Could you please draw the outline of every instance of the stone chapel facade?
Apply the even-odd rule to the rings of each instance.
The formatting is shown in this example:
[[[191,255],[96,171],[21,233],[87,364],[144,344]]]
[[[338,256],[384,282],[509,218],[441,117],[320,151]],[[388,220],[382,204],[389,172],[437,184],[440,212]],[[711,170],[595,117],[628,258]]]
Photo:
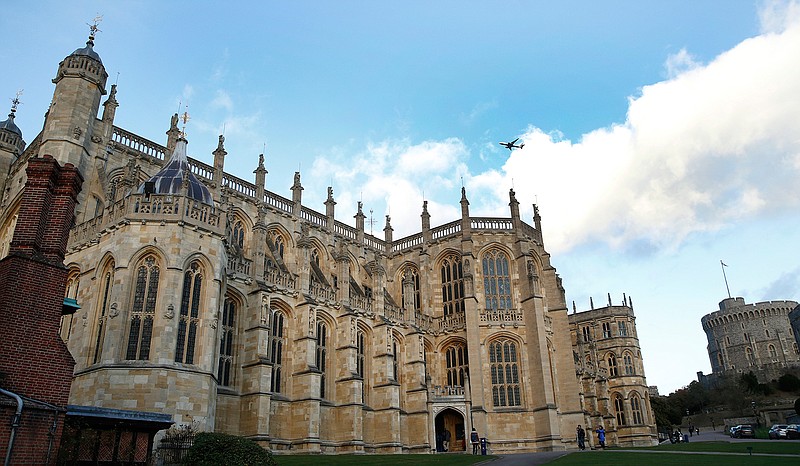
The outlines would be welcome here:
[[[247,436],[276,451],[319,453],[434,452],[443,430],[451,431],[451,450],[466,450],[470,431],[474,426],[495,453],[575,448],[575,426],[585,422],[562,283],[543,244],[538,208],[531,225],[522,220],[513,190],[509,193],[509,213],[496,217],[471,217],[466,191],[461,191],[461,217],[435,227],[423,203],[419,233],[396,240],[387,215],[382,238],[365,233],[361,203],[346,215],[355,214],[355,228],[336,220],[333,189],[329,188],[324,214],[303,205],[300,173],[295,173],[290,198],[266,190],[266,168],[260,156],[252,183],[224,172],[226,152],[221,135],[210,165],[187,156],[187,144],[173,115],[164,146],[114,125],[117,85],[106,91],[107,74],[91,40],[59,63],[53,99],[42,131],[26,146],[20,133],[0,124],[0,185],[0,257],[7,254],[23,194],[27,160],[43,153],[75,166],[84,178],[64,261],[68,269],[67,296],[76,300],[81,309],[63,318],[60,332],[76,362],[70,404],[169,413],[177,424]],[[653,426],[648,402],[642,422]]]

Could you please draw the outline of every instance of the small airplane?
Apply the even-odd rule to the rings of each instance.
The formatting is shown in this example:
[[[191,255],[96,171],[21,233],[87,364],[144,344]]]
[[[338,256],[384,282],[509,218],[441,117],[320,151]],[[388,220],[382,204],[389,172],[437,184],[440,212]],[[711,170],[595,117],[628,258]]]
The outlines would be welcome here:
[[[511,151],[515,148],[517,148],[521,149],[524,147],[524,143],[522,143],[518,145],[514,144],[520,139],[518,138],[510,142],[499,142],[500,145],[505,147]]]

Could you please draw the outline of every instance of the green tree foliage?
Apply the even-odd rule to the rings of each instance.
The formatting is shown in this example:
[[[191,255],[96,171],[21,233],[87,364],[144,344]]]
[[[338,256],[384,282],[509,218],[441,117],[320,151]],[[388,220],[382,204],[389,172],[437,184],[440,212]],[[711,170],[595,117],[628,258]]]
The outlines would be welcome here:
[[[245,438],[226,434],[205,432],[195,435],[194,443],[188,454],[183,460],[183,464],[195,466],[214,466],[219,465],[242,466],[277,466],[276,462],[269,451],[264,449],[254,442]]]
[[[673,403],[671,403],[669,397],[652,397],[650,401],[658,429],[661,430],[668,428],[674,425],[680,425],[682,417],[680,409]]]
[[[788,373],[781,376],[778,380],[778,389],[785,392],[794,392],[800,390],[800,378],[792,374]]]
[[[756,395],[768,395],[772,393],[772,389],[766,384],[759,383],[757,378],[755,374],[751,371],[745,374],[742,374],[739,381],[742,386],[749,394]]]

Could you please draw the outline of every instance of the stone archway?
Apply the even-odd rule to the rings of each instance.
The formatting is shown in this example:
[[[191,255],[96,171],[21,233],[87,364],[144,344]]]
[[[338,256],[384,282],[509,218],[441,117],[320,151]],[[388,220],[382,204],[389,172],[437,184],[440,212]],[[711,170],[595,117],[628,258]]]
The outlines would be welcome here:
[[[435,426],[436,452],[444,452],[443,445],[443,441],[446,430],[450,432],[449,452],[466,451],[465,423],[464,416],[458,411],[451,408],[447,408],[438,413],[435,418]]]

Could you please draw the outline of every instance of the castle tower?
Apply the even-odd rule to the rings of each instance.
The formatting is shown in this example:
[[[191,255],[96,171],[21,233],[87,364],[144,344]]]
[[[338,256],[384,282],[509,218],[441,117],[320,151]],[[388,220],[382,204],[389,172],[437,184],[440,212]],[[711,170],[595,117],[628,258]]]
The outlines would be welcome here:
[[[41,143],[39,154],[51,155],[62,164],[73,164],[85,178],[91,163],[91,156],[93,139],[102,139],[101,123],[97,118],[101,96],[106,94],[105,87],[108,76],[99,55],[93,50],[95,33],[97,29],[96,24],[91,27],[91,33],[85,47],[77,49],[60,63],[57,74],[53,81],[56,86],[41,136]],[[79,198],[78,210],[82,210],[83,199]]]
[[[16,110],[19,102],[19,92],[12,102],[12,107],[7,120],[0,122],[0,206],[5,193],[5,180],[11,165],[23,151],[25,147],[25,143],[22,137],[22,132],[16,125],[14,121]]]

